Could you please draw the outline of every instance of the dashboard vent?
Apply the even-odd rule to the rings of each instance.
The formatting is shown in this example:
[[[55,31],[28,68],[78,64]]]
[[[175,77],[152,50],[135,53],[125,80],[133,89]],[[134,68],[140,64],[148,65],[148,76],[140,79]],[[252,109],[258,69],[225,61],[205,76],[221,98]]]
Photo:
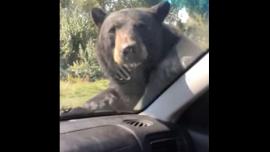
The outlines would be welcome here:
[[[160,140],[154,141],[150,143],[151,147],[151,152],[177,152],[178,150],[176,140],[172,139],[163,139],[165,140]]]
[[[153,123],[151,121],[145,120],[141,120],[132,119],[128,120],[124,120],[124,124],[125,123],[132,126],[137,127],[148,127],[152,125]]]

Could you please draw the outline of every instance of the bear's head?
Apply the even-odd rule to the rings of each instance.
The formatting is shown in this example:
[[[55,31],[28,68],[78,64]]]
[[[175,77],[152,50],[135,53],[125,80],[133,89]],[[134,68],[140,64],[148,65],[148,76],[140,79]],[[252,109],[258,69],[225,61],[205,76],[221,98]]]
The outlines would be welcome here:
[[[131,79],[136,71],[148,68],[148,69],[157,64],[159,60],[162,55],[163,40],[162,31],[163,25],[162,23],[168,13],[170,9],[170,4],[167,2],[162,2],[150,8],[130,8],[124,9],[114,12],[110,14],[107,14],[102,10],[98,8],[92,8],[92,17],[95,23],[99,29],[99,35],[97,45],[97,56],[101,65],[104,69],[104,70],[108,76],[127,81]]]

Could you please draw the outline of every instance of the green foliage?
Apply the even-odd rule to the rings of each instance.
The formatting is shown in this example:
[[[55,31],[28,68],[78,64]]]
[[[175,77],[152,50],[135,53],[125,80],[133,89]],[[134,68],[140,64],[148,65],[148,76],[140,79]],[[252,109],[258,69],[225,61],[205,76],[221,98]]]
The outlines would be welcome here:
[[[94,52],[95,47],[94,43],[97,37],[97,31],[88,11],[88,8],[90,11],[92,5],[95,1],[76,0],[78,1],[69,2],[62,0],[61,3],[68,3],[63,6],[68,6],[70,7],[61,8],[60,11],[60,62],[61,60],[60,69],[60,78],[65,79],[69,76],[80,77],[85,79],[86,78],[91,81],[99,78],[102,76],[101,71],[95,57]]]
[[[90,49],[90,51],[88,51],[89,50],[83,51],[83,49],[80,49],[79,53],[79,57],[83,60],[73,62],[73,65],[69,66],[68,71],[72,76],[78,78],[82,78],[83,80],[92,81],[93,81],[102,77],[102,72],[95,55],[94,56],[94,51],[91,51],[92,50],[94,49],[93,45],[94,44],[89,42],[87,49]]]

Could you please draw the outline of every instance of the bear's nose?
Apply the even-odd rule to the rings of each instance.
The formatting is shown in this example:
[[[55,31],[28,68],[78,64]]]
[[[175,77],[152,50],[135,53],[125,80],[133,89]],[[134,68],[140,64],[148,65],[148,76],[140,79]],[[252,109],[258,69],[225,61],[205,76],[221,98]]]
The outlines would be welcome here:
[[[134,44],[130,44],[132,45],[129,45],[124,48],[123,47],[122,53],[123,57],[126,57],[130,55],[135,54],[136,50],[136,45]]]

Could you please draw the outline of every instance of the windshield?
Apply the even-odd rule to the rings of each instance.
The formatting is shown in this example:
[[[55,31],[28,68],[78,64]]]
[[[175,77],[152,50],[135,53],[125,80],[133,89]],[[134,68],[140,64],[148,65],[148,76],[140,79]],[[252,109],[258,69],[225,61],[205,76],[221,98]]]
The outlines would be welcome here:
[[[209,23],[208,0],[171,0],[167,1],[157,0],[60,0],[60,103],[61,111],[60,115],[70,113],[70,115],[95,114],[131,113],[140,111],[146,107],[179,76],[209,48]],[[130,8],[146,8],[134,10]]]

